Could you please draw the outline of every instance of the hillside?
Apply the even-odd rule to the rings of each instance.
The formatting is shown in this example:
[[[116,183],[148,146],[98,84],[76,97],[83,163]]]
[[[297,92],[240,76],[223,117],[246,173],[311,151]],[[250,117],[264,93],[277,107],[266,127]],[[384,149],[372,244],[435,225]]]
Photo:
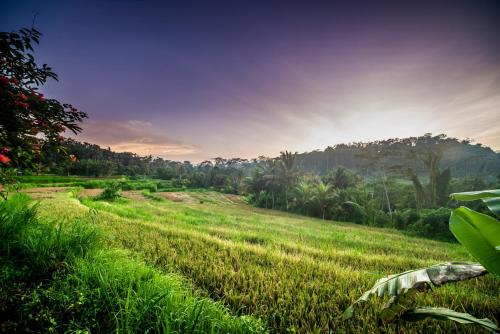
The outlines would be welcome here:
[[[383,163],[385,167],[407,163],[412,150],[423,148],[433,150],[439,149],[443,151],[440,166],[441,170],[450,168],[452,177],[459,178],[481,177],[493,180],[500,170],[500,153],[480,144],[473,144],[467,140],[460,140],[442,135],[432,136],[428,134],[420,137],[397,138],[363,143],[340,144],[328,147],[323,151],[318,150],[296,154],[296,163],[302,170],[323,175],[336,168],[343,167],[356,171],[364,175],[369,175]],[[153,175],[162,178],[169,178],[178,177],[179,169],[187,171],[208,166],[204,163],[198,164],[168,160],[151,156],[142,156],[129,152],[115,152],[108,148],[102,148],[96,144],[84,143],[71,139],[67,139],[64,144],[68,154],[72,154],[77,158],[77,162],[64,167],[66,160],[52,151],[50,145],[44,147],[44,157],[42,161],[45,170],[53,173],[92,176],[127,175]],[[226,159],[213,157],[217,165],[217,159],[226,165],[237,168],[248,174],[255,165],[254,161],[236,158]],[[418,173],[425,174],[426,170],[420,161],[414,159],[410,162]],[[366,158],[376,152],[385,157],[374,164]]]
[[[363,173],[367,173],[367,166],[371,167],[364,157],[371,152],[378,152],[389,155],[385,160],[386,164],[391,165],[396,165],[401,163],[400,156],[395,154],[391,156],[390,151],[396,146],[403,142],[416,143],[412,146],[405,147],[406,152],[412,149],[418,149],[419,145],[418,140],[426,136],[420,137],[397,138],[365,143],[342,144],[331,147],[327,147],[324,151],[316,150],[311,152],[301,153],[297,155],[297,162],[304,170],[324,174],[333,168],[341,166]],[[496,175],[500,170],[500,153],[494,151],[490,148],[479,144],[472,144],[470,141],[451,138],[443,138],[443,140],[438,140],[430,146],[432,147],[445,146],[440,166],[443,169],[450,168],[452,177],[472,177],[477,176],[482,177]],[[415,167],[420,168],[419,171],[423,172],[424,168],[420,165],[418,161],[414,161]]]
[[[99,190],[82,190],[74,197],[67,188],[36,188],[28,190],[33,197],[41,199],[40,214],[48,218],[54,215],[73,218],[87,215],[90,208],[95,210],[98,224],[106,237],[107,247],[130,250],[142,256],[146,262],[167,273],[181,274],[200,293],[223,303],[235,314],[253,315],[262,319],[272,332],[318,333],[332,331],[338,333],[397,331],[394,326],[378,327],[374,312],[368,307],[351,321],[342,323],[338,318],[342,311],[380,276],[450,260],[471,260],[462,246],[405,236],[402,232],[304,217],[271,210],[254,208],[244,203],[241,197],[206,191],[142,193],[134,191],[125,192],[125,198],[112,202],[98,201],[92,198]],[[417,304],[449,306],[459,311],[468,311],[481,318],[488,317],[498,322],[500,318],[499,286],[492,277],[488,276],[437,289],[431,298],[424,296],[417,297]],[[476,327],[462,327],[446,322],[427,321],[419,324],[406,323],[399,328],[399,332],[418,333],[424,331],[436,333],[463,332],[478,333]]]

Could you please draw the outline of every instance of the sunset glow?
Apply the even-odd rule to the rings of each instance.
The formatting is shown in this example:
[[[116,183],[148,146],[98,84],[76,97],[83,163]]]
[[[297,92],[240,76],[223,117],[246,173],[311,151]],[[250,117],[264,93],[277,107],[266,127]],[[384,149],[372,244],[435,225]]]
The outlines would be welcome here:
[[[50,63],[59,74],[62,84],[49,85],[45,94],[70,101],[90,115],[78,139],[114,149],[161,156],[171,159],[199,161],[217,156],[251,158],[260,155],[276,156],[281,150],[303,151],[320,149],[343,142],[363,141],[423,134],[429,132],[474,140],[500,150],[500,7],[496,1],[462,2],[454,1],[400,6],[398,2],[373,2],[349,4],[319,3],[314,4],[251,2],[187,5],[128,1],[104,3],[52,3],[7,1],[0,4],[1,28],[7,31],[30,25],[36,12],[36,25],[44,34],[44,42],[38,49],[41,59]]]

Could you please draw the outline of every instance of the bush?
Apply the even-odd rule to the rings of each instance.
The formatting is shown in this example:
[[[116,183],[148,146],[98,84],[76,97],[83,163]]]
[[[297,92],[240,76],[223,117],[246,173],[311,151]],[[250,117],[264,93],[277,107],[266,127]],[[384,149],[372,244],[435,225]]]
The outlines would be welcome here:
[[[365,210],[362,206],[355,204],[355,202],[347,201],[336,207],[332,208],[331,213],[334,219],[345,221],[353,222],[359,224],[366,224],[367,218]]]
[[[412,233],[427,237],[435,238],[436,239],[454,241],[455,239],[449,229],[449,221],[451,210],[447,208],[442,207],[437,209],[424,209],[420,211],[420,218],[413,224],[409,225],[408,230]]]
[[[393,225],[390,215],[381,210],[379,210],[375,213],[374,220],[374,225],[380,227],[392,227]]]
[[[105,187],[103,191],[100,195],[96,197],[96,199],[101,200],[111,200],[109,201],[115,200],[120,197],[121,197],[120,193],[121,193],[122,188],[120,183],[115,182],[109,184]]]
[[[416,209],[407,209],[401,212],[399,211],[394,211],[393,214],[394,227],[397,229],[404,230],[408,229],[409,226],[415,223],[420,219],[420,215]]]

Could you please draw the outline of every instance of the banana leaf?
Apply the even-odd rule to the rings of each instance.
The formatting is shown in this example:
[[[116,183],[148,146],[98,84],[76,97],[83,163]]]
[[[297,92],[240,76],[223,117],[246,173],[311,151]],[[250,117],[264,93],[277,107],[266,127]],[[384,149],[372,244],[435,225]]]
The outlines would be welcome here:
[[[433,286],[438,286],[449,282],[462,281],[483,275],[487,273],[486,269],[478,263],[458,262],[452,262],[448,263],[438,264],[429,267],[411,270],[379,279],[371,289],[367,291],[350,306],[344,312],[342,317],[345,321],[353,316],[355,307],[360,303],[367,302],[371,295],[377,294],[380,298],[387,295],[392,297],[401,295],[413,290],[423,291]]]
[[[482,200],[495,215],[500,218],[500,189],[496,189],[494,190],[487,190],[467,192],[457,193],[453,193],[449,196],[452,198],[459,201],[467,201]]]
[[[450,309],[445,308],[423,307],[417,307],[412,309],[407,310],[401,315],[401,319],[408,321],[419,321],[424,319],[429,318],[440,320],[451,320],[463,324],[476,324],[492,332],[496,333],[500,333],[498,326],[490,320],[486,318],[482,319],[475,318],[475,317],[467,313],[462,313],[454,311]]]
[[[464,207],[461,207],[452,211],[449,224],[451,231],[462,245],[490,272],[500,277],[500,222],[494,218],[477,212]]]

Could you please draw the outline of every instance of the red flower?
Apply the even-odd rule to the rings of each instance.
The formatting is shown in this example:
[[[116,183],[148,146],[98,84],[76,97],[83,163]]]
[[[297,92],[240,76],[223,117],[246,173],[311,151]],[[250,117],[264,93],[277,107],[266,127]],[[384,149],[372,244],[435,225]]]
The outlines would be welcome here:
[[[17,96],[23,100],[27,100],[28,98],[26,95],[21,93],[22,94],[20,94]]]
[[[43,102],[45,100],[44,95],[45,94],[39,94],[37,97],[39,101],[39,102]]]
[[[3,154],[0,154],[0,163],[5,164],[9,164],[11,160],[9,157]]]
[[[25,102],[18,101],[14,101],[14,105],[16,106],[20,106],[22,108],[27,109],[29,106],[29,104]]]
[[[5,85],[9,84],[9,79],[7,77],[1,76],[0,77],[0,83],[5,84]]]
[[[69,158],[71,162],[75,162],[77,161],[77,157],[73,154],[69,155]]]
[[[17,86],[18,84],[19,86],[20,81],[16,78],[12,78],[11,77],[10,82]]]
[[[10,151],[8,147],[4,147],[1,151],[0,153],[4,154],[9,152]]]

